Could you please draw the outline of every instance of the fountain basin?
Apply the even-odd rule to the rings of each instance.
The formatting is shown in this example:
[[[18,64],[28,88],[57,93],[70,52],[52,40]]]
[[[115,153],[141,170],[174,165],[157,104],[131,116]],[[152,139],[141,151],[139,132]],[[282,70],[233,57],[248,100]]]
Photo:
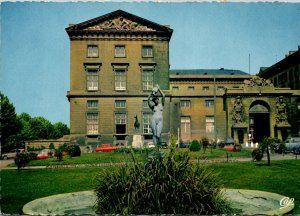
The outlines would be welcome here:
[[[23,208],[23,213],[30,215],[92,215],[96,215],[95,210],[95,206],[97,197],[94,191],[81,191],[83,192],[78,192],[54,195],[34,200],[26,204]],[[244,212],[241,214],[252,215],[258,214],[271,215],[280,215],[285,214],[291,211],[294,207],[294,202],[283,202],[282,200],[287,200],[286,197],[279,194],[262,191],[253,190],[235,189],[224,189],[224,196],[233,203],[233,207],[241,209]]]

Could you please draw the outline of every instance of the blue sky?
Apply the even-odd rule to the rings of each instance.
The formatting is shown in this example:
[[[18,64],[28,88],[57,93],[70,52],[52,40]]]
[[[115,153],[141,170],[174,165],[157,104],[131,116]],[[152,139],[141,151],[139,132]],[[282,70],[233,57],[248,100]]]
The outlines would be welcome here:
[[[300,3],[294,3],[158,3],[92,2],[47,2],[3,2],[1,6],[1,51],[0,74],[0,91],[6,95],[14,105],[18,114],[26,112],[33,116],[43,116],[53,123],[60,121],[69,125],[69,104],[65,94],[69,87],[69,40],[65,29],[69,23],[78,23],[121,9],[157,23],[169,25],[174,31],[170,44],[170,59],[171,69],[216,69],[220,68],[235,69],[249,72],[249,53],[251,57],[251,74],[256,74],[261,66],[270,66],[282,59],[289,50],[296,50],[300,42]]]

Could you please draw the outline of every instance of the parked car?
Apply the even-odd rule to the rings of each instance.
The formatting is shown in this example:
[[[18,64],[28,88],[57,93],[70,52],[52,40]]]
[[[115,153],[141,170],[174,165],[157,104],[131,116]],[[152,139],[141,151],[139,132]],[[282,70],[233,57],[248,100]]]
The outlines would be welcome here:
[[[99,148],[98,146],[95,150],[97,152],[108,152],[113,151],[120,148],[119,146],[114,146],[110,144],[101,144]]]
[[[292,152],[294,148],[299,146],[300,148],[300,137],[293,137],[289,138],[284,142],[286,149],[287,152]]]
[[[12,159],[16,157],[17,153],[25,152],[25,149],[12,149],[11,151],[7,153],[3,153],[1,156],[1,158],[5,160],[10,159]]]
[[[49,158],[53,156],[53,150],[49,149],[44,149],[40,151],[37,156],[37,159],[44,159]]]
[[[241,150],[241,146],[239,145],[225,145],[223,149],[229,151],[240,151]]]
[[[297,147],[294,147],[292,151],[294,153],[292,154],[299,155],[300,155],[300,146],[295,146]]]

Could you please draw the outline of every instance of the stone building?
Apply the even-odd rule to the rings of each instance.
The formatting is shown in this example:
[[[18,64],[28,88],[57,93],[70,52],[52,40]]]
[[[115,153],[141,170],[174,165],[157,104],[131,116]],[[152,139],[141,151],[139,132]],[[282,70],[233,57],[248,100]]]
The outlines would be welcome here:
[[[275,87],[286,88],[290,89],[295,90],[292,97],[290,99],[288,108],[288,115],[289,121],[291,125],[291,136],[299,136],[300,126],[300,96],[299,92],[300,88],[300,46],[298,46],[298,51],[291,51],[281,60],[273,65],[269,67],[261,68],[261,69],[258,75],[263,78],[271,80]]]
[[[281,60],[273,65],[269,67],[265,67],[261,68],[259,73],[258,76],[271,80],[275,87],[287,87],[293,89],[300,90],[300,46],[298,46],[298,50],[296,51],[291,51],[286,55],[284,59]]]
[[[171,135],[179,135],[182,140],[189,141],[206,136],[211,139],[221,141],[229,137],[233,137],[235,142],[243,144],[249,141],[249,134],[251,134],[251,141],[259,142],[265,136],[276,136],[283,139],[289,135],[290,126],[287,113],[287,109],[292,98],[297,94],[289,89],[275,88],[269,80],[250,75],[242,71],[225,69],[211,70],[169,70],[169,44],[173,30],[168,26],[161,25],[123,11],[119,10],[75,25],[70,25],[66,30],[70,39],[70,90],[67,94],[70,105],[70,135],[72,140],[85,140],[86,144],[95,146],[101,143],[109,143],[126,145],[131,145],[134,135],[141,135],[146,143],[151,141],[150,119],[152,115],[147,103],[147,97],[154,86],[158,84],[165,94],[166,98],[164,109],[164,122],[162,139],[167,142]]]
[[[127,145],[133,134],[140,133],[146,135],[145,140],[150,138],[150,122],[151,111],[145,102],[154,84],[158,84],[162,90],[166,91],[166,101],[165,110],[169,109],[170,94],[168,93],[169,87],[169,43],[173,30],[166,26],[160,25],[120,10],[99,17],[76,25],[69,26],[66,30],[70,39],[71,67],[70,90],[67,95],[70,102],[70,132],[73,137],[86,137],[88,143],[93,144],[118,142]],[[164,123],[165,135],[170,121],[166,114]],[[133,128],[136,120],[142,123],[139,129]]]

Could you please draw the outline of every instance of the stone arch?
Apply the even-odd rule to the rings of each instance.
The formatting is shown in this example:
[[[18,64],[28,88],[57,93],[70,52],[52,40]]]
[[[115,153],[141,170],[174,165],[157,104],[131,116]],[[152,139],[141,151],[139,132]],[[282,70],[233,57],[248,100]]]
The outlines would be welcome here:
[[[268,103],[266,101],[262,100],[256,100],[250,105],[249,110],[249,124],[250,132],[252,139],[253,142],[260,142],[262,141],[264,137],[266,137],[270,136],[270,130],[271,132],[270,123],[270,107]]]

